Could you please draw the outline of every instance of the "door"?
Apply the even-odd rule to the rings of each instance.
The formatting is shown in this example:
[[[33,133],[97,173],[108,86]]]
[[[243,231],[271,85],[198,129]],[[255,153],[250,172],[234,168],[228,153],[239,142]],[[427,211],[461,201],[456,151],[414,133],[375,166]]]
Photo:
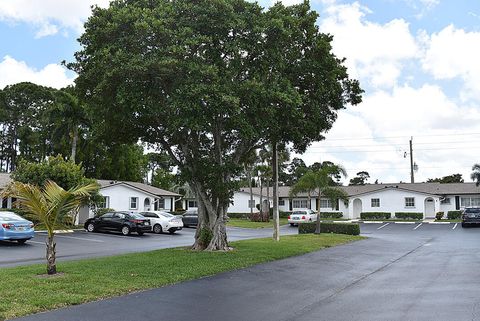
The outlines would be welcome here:
[[[124,224],[126,217],[126,215],[122,213],[115,213],[113,216],[113,217],[109,226],[109,229],[120,231],[122,228]]]
[[[435,203],[433,198],[426,198],[425,201],[425,210],[424,217],[427,218],[434,218],[435,216]]]
[[[360,214],[362,211],[362,201],[358,198],[353,201],[353,218],[360,218]]]

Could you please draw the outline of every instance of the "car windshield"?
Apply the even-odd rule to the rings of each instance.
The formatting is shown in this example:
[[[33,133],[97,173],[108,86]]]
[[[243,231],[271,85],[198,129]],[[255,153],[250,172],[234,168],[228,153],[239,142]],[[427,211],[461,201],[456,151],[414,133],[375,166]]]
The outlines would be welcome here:
[[[295,211],[291,214],[296,214],[303,215],[307,213],[304,211]]]
[[[480,208],[468,208],[464,211],[467,213],[480,213]]]
[[[142,215],[135,213],[131,213],[128,215],[132,218],[137,219],[143,219],[146,218]]]
[[[0,221],[13,221],[24,220],[23,218],[11,212],[2,212],[4,213],[0,213]]]

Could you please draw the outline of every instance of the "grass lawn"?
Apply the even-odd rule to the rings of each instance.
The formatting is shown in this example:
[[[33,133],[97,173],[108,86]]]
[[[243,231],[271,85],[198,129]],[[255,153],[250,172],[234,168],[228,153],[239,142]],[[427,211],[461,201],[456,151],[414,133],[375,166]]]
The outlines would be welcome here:
[[[230,218],[227,223],[227,225],[231,227],[252,228],[258,228],[273,227],[273,220],[270,220],[270,222],[253,222],[248,219],[234,218]],[[288,220],[285,218],[280,218],[280,225],[284,225],[288,224]]]
[[[185,248],[163,249],[150,252],[68,262],[58,262],[57,268],[63,275],[47,278],[37,277],[45,272],[45,265],[37,265],[0,269],[0,279],[3,280],[0,293],[0,319],[11,318],[70,305],[78,304],[146,289],[167,285],[246,267],[260,263],[276,260],[362,239],[363,237],[331,234],[305,235],[282,236],[281,241],[276,243],[271,238],[239,241],[230,243],[236,250],[229,252],[216,253],[208,252],[194,252]]]

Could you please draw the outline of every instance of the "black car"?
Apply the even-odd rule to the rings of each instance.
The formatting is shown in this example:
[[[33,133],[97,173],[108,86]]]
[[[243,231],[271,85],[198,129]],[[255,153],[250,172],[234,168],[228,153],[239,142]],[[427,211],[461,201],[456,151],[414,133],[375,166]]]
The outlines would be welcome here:
[[[472,224],[479,224],[480,222],[480,207],[467,207],[463,210],[462,217],[462,227],[465,227]]]
[[[84,227],[88,232],[105,231],[120,231],[124,235],[128,235],[132,232],[136,232],[138,235],[142,235],[146,232],[149,232],[151,229],[150,221],[141,215],[135,213],[125,212],[110,212],[98,217],[90,218],[85,222]]]
[[[181,215],[184,227],[195,226],[195,228],[198,224],[198,210],[194,209],[190,210],[188,210],[182,215]]]

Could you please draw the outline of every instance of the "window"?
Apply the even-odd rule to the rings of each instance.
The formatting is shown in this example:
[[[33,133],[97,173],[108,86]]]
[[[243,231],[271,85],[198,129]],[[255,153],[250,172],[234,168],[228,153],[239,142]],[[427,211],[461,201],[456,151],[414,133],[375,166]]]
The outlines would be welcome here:
[[[130,200],[130,209],[138,209],[138,197],[131,197]]]
[[[165,199],[161,198],[163,199],[158,199],[158,208],[161,209],[165,209]]]
[[[321,199],[320,202],[320,208],[331,208],[329,209],[333,208],[332,203],[330,199]]]
[[[249,208],[255,208],[255,200],[248,200],[248,204]]]
[[[285,200],[284,199],[280,199],[279,202],[279,206],[285,206]]]
[[[97,208],[102,209],[108,208],[109,206],[109,198],[108,196],[104,196],[101,201],[97,204]]]
[[[190,208],[194,207],[198,207],[197,202],[196,200],[189,200],[188,203],[188,207]]]
[[[380,199],[378,198],[372,198],[371,201],[371,207],[380,207]]]
[[[293,200],[293,203],[292,201],[293,208],[307,208],[308,206],[308,200]]]
[[[460,206],[463,207],[476,206],[480,206],[480,198],[462,197],[460,200]]]
[[[125,219],[125,214],[121,213],[115,213],[113,216],[113,218],[120,219]]]
[[[406,197],[405,200],[405,207],[409,207],[411,208],[415,207],[415,198],[413,197]]]
[[[441,204],[451,204],[451,199],[449,198],[443,198],[445,199],[441,200]]]

